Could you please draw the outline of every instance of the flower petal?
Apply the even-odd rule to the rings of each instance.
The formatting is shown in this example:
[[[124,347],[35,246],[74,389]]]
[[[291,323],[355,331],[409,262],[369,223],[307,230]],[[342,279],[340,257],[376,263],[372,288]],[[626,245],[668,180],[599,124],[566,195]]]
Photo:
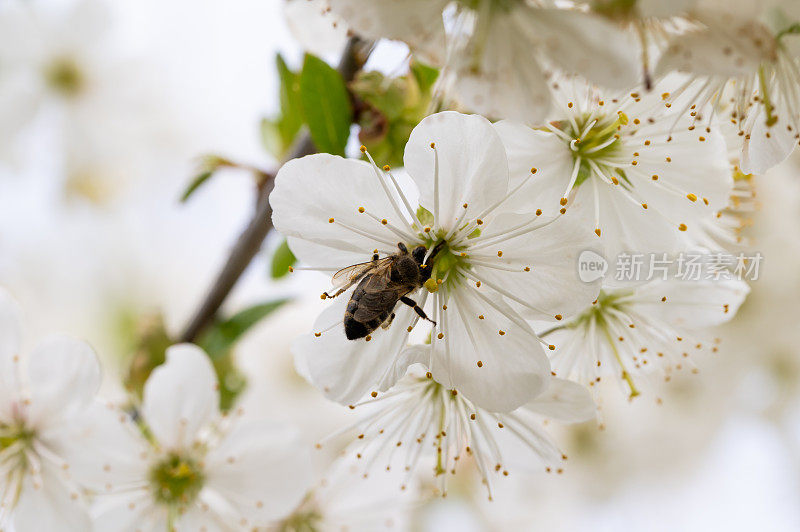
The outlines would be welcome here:
[[[19,355],[21,340],[21,312],[17,303],[4,289],[0,288],[0,417],[4,416],[2,409],[18,391]]]
[[[308,51],[316,55],[324,57],[329,54],[341,52],[344,48],[347,38],[348,30],[347,25],[329,10],[327,2],[323,0],[287,0],[284,4],[283,11],[286,22],[294,38]]]
[[[524,408],[540,414],[554,420],[569,423],[578,423],[587,421],[596,418],[597,406],[588,390],[584,387],[572,381],[558,378],[551,378],[548,386],[545,391],[528,404]]]
[[[145,385],[142,412],[144,418],[159,444],[168,449],[181,449],[190,446],[200,430],[211,422],[219,413],[219,397],[217,377],[206,353],[198,347],[190,344],[178,344],[167,349],[167,362],[154,370]]]
[[[109,532],[136,532],[142,530],[150,530],[155,531],[168,530],[168,516],[166,506],[156,505],[148,488],[125,491],[100,497],[92,510],[94,530]]]
[[[304,245],[292,248],[298,258],[309,266],[322,268],[343,267],[370,260],[374,249],[387,253],[396,252],[396,243],[402,239],[388,227],[405,228],[405,223],[393,206],[372,166],[366,163],[327,154],[317,154],[290,161],[281,168],[275,180],[275,187],[270,196],[270,203],[273,209],[272,217],[275,228],[287,237],[304,241]],[[387,219],[387,225],[381,224],[380,219]],[[358,212],[362,206],[366,213]],[[371,218],[369,213],[379,219]]]
[[[672,38],[659,60],[656,70],[657,75],[665,75],[673,71],[725,77],[753,76],[762,60],[768,59],[769,47],[775,40],[761,24],[746,18],[740,18],[721,11],[715,13],[708,12],[700,16],[705,26],[702,30],[691,31]]]
[[[238,421],[234,429],[225,436],[218,447],[209,452],[206,458],[206,488],[215,491],[238,510],[239,515],[247,518],[251,525],[264,525],[289,514],[300,502],[312,484],[312,474],[309,454],[294,430],[260,421]]]
[[[43,429],[47,426],[87,408],[97,392],[101,382],[101,368],[96,355],[90,346],[84,342],[63,336],[53,336],[41,342],[30,354],[27,361],[28,384],[31,397],[31,421]]]
[[[597,16],[572,10],[557,8],[526,8],[515,10],[520,15],[517,19],[517,23],[522,31],[526,32],[531,41],[538,44],[544,54],[554,66],[570,74],[577,74],[608,88],[628,89],[638,82],[638,48],[631,38],[629,32],[620,31],[619,27]]]
[[[510,118],[531,124],[539,124],[550,108],[551,98],[546,76],[536,58],[531,52],[530,42],[525,39],[509,37],[520,34],[512,15],[496,14],[492,17],[486,39],[473,39],[465,50],[457,55],[455,62],[454,90],[460,100],[467,108],[492,118]],[[480,58],[476,66],[475,57]]]
[[[744,301],[750,290],[746,282],[734,279],[714,281],[689,281],[673,280],[649,283],[637,290],[637,308],[642,314],[657,316],[657,319],[680,329],[699,329],[716,326],[731,320],[736,314],[740,306]]]
[[[746,137],[743,143],[741,162],[741,168],[744,173],[760,175],[787,159],[798,144],[797,132],[795,126],[800,118],[792,116],[791,109],[785,104],[787,96],[783,93],[789,88],[775,86],[771,95],[775,106],[774,111],[779,120],[771,127],[766,126],[767,119],[763,104],[759,104],[752,129]]]
[[[410,363],[401,354],[406,347],[409,333],[407,329],[414,321],[415,315],[409,307],[400,304],[395,310],[396,316],[388,330],[378,329],[371,334],[371,340],[347,340],[342,322],[349,295],[343,294],[335,303],[324,310],[314,323],[314,331],[297,339],[292,347],[299,373],[309,376],[311,382],[329,398],[343,404],[353,404],[371,391],[385,391],[403,374]]]
[[[529,213],[541,208],[544,214],[548,216],[556,214],[560,206],[559,202],[565,193],[574,164],[572,154],[566,142],[553,134],[510,121],[503,121],[493,124],[507,150],[510,177],[509,188],[513,190],[523,182],[528,181],[514,195],[503,203],[503,209],[524,213]],[[532,174],[533,168],[537,171]]]
[[[463,204],[468,204],[466,217],[475,216],[506,195],[508,180],[508,167],[506,153],[498,135],[489,121],[479,115],[468,115],[449,111],[428,116],[415,127],[405,148],[404,161],[406,169],[420,190],[420,204],[434,214],[437,226],[449,230],[464,210]],[[439,210],[437,218],[436,206],[437,202],[436,193],[437,157],[438,161],[438,196]],[[433,142],[435,149],[430,148]]]
[[[464,287],[454,289],[447,301],[447,309],[439,314],[439,327],[444,338],[433,338],[434,352],[431,369],[436,380],[462,393],[477,405],[493,412],[510,412],[536,396],[546,385],[550,370],[549,362],[533,332],[514,310],[503,303],[501,297],[486,287],[480,289],[488,300],[479,298],[473,288]],[[496,306],[489,305],[491,300]]]
[[[442,12],[451,0],[405,0],[401,2],[396,0],[371,0],[367,2],[360,0],[330,0],[331,9],[345,20],[352,30],[364,37],[375,40],[385,38],[405,41],[413,47],[421,46],[427,57],[435,61],[441,61],[444,48],[444,29]]]
[[[33,477],[28,474],[23,482],[21,494],[13,512],[14,529],[19,531],[38,530],[55,530],[67,532],[82,532],[92,529],[90,518],[77,489],[66,485],[55,472],[46,467],[41,470],[42,484],[35,487]]]
[[[474,259],[472,267],[476,279],[503,293],[509,298],[526,309],[525,315],[552,320],[556,315],[569,316],[583,309],[596,298],[600,288],[599,280],[589,283],[582,282],[578,276],[578,260],[582,251],[589,250],[599,252],[598,239],[587,226],[571,216],[565,216],[552,222],[537,229],[476,250],[469,249],[467,254]],[[533,219],[532,223],[538,222],[533,215],[514,215],[504,214],[490,222],[486,230],[490,234],[509,232],[527,219]]]

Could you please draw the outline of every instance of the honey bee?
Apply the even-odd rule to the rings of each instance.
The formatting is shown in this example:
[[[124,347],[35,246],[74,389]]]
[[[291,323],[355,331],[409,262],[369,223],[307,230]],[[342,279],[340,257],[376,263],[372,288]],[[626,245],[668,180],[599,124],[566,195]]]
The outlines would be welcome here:
[[[405,244],[398,243],[399,252],[380,259],[378,253],[374,254],[371,261],[350,266],[339,271],[333,277],[333,283],[338,290],[332,295],[325,292],[322,298],[332,298],[338,296],[357,283],[349,301],[344,316],[344,326],[346,337],[351,340],[364,338],[379,327],[388,328],[395,316],[393,311],[398,301],[412,307],[420,317],[436,325],[408,295],[421,287],[431,276],[430,262],[444,243],[437,244],[426,261],[425,256],[429,249],[419,244],[410,254]]]

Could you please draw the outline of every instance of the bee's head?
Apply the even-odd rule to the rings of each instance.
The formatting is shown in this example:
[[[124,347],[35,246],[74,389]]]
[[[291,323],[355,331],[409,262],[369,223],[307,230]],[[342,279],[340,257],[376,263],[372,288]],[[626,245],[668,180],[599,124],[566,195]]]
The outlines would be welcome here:
[[[412,250],[412,256],[417,263],[417,264],[422,265],[425,258],[426,254],[428,254],[428,249],[425,245],[420,245]],[[435,257],[438,252],[444,244],[444,242],[440,242],[434,247],[432,251],[428,257],[427,263],[430,264]]]
[[[415,247],[412,252],[412,256],[415,261],[418,265],[422,265],[424,259],[427,252],[427,248],[422,245],[418,245],[420,246]]]

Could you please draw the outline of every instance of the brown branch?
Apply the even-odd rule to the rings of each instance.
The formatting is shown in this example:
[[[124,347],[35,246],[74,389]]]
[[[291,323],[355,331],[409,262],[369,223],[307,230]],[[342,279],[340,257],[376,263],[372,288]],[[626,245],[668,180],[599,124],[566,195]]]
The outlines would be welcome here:
[[[231,251],[227,260],[200,306],[180,336],[180,342],[194,342],[201,332],[212,323],[219,309],[244,272],[261,248],[263,242],[272,227],[272,212],[269,202],[269,196],[274,186],[275,172],[262,181],[259,190],[259,195],[254,216],[239,237]],[[352,81],[365,62],[370,52],[371,44],[355,37],[349,40],[338,65],[338,70],[346,82]],[[307,132],[296,143],[291,153],[283,162],[318,152]]]

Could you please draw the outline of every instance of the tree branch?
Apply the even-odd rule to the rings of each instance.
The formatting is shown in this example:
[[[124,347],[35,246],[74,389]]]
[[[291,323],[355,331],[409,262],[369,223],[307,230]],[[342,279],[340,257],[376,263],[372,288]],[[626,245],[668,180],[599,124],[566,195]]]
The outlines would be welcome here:
[[[200,306],[180,336],[180,342],[191,342],[196,340],[199,335],[214,319],[219,309],[244,272],[260,249],[264,239],[272,228],[271,209],[269,202],[269,196],[274,186],[274,172],[259,186],[259,196],[254,216],[239,237],[231,251],[229,257]],[[338,70],[346,82],[352,81],[367,59],[371,50],[371,44],[354,36],[349,40],[338,65]],[[291,153],[281,164],[296,158],[318,152],[307,132],[296,143]]]

